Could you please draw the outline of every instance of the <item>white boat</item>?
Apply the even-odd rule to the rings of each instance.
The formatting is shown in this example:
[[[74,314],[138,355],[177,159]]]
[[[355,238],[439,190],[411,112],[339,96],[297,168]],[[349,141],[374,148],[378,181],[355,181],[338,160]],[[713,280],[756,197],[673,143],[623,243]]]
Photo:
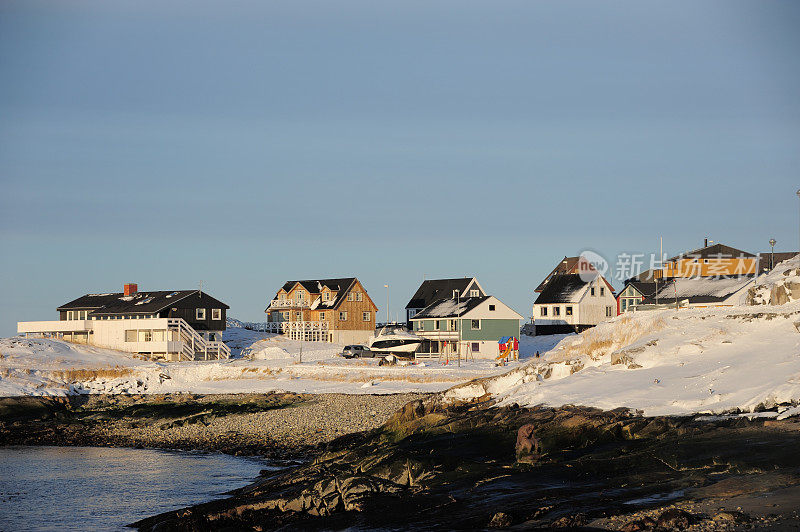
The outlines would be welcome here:
[[[399,356],[408,356],[416,352],[422,342],[422,338],[410,332],[402,325],[386,325],[380,329],[376,335],[369,340],[369,346],[371,350],[380,353],[390,353]]]

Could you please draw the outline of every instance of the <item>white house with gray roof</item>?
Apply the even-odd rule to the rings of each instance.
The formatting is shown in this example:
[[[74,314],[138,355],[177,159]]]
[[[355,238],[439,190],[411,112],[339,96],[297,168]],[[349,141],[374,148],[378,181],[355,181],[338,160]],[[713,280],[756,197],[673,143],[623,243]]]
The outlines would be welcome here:
[[[612,287],[605,278],[599,275],[577,274],[558,274],[552,276],[543,287],[533,306],[533,315],[536,335],[580,332],[617,315],[617,304]]]

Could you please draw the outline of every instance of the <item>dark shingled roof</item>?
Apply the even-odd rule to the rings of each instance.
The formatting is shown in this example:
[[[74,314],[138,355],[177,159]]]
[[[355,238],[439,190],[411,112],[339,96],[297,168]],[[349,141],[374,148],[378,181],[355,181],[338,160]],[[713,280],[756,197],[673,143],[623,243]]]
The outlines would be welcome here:
[[[287,293],[298,283],[307,291],[309,295],[321,293],[321,289],[325,287],[336,293],[336,297],[329,302],[325,302],[325,305],[317,308],[320,310],[332,310],[337,308],[345,296],[348,289],[353,286],[357,279],[354,277],[346,278],[324,279],[286,281],[282,288]],[[277,300],[277,292],[276,295],[271,301]],[[268,307],[265,312],[269,310]]]
[[[454,290],[458,290],[462,295],[473,280],[474,276],[465,278],[456,278],[446,279],[426,280],[422,283],[406,306],[405,309],[414,308],[425,308],[437,300],[451,298]]]
[[[126,297],[124,293],[88,294],[61,306],[56,310],[92,310],[92,314],[97,315],[122,314],[149,314],[156,313],[194,294],[198,294],[200,290],[163,291],[142,291]],[[221,307],[230,308],[227,304],[219,302]],[[203,295],[210,297],[207,293]]]
[[[620,289],[620,293],[629,286],[633,286],[639,293],[646,297],[655,294],[657,287],[657,282],[647,282],[639,281],[633,280],[635,281],[629,281],[621,291]],[[659,284],[663,287],[664,282]]]
[[[727,258],[750,257],[756,257],[751,253],[718,243],[712,245],[686,252],[671,258],[666,261],[671,262],[679,259],[696,258],[700,259],[703,258]]]
[[[482,297],[464,298],[460,299],[450,298],[445,298],[435,301],[415,315],[412,320],[428,318],[433,318],[442,319],[462,316],[486,300],[491,296],[484,296]]]
[[[774,266],[778,266],[779,263],[792,258],[798,254],[798,252],[775,252],[773,258],[769,251],[760,254],[759,259],[758,272],[761,273],[770,270],[770,264],[774,257]]]
[[[573,302],[577,302],[577,296],[586,287],[588,283],[582,279],[579,274],[557,274],[552,276],[545,285],[534,303],[539,304],[564,303]]]
[[[579,256],[571,257],[567,257],[565,256],[558,264],[545,278],[535,290],[535,292],[542,292],[546,284],[552,276],[572,273],[576,267],[580,258]]]
[[[677,301],[687,300],[692,304],[714,303],[723,301],[734,294],[743,290],[754,277],[753,275],[742,275],[718,278],[708,277],[680,278],[676,279],[672,278],[664,283],[659,283],[658,298],[658,303],[663,304],[675,303],[677,294]],[[656,304],[656,298],[654,294],[644,298],[641,304]]]

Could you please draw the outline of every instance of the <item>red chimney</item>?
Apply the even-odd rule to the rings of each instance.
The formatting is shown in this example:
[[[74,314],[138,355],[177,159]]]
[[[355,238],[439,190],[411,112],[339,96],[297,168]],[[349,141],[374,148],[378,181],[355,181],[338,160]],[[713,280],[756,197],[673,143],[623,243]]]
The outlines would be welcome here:
[[[124,296],[130,296],[136,294],[138,291],[138,285],[135,283],[128,283],[124,284]]]

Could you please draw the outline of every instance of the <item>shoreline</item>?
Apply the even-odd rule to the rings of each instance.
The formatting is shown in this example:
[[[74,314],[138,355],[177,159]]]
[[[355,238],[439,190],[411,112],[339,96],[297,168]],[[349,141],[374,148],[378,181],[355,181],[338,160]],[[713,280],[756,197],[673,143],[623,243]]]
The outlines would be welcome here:
[[[305,459],[319,451],[320,447],[340,436],[371,430],[381,425],[399,408],[411,401],[428,396],[416,393],[387,395],[303,394],[276,392],[265,394],[229,394],[207,395],[185,394],[149,395],[84,395],[60,397],[0,397],[0,446],[29,445],[120,447],[216,452],[240,456],[257,456],[274,459]]]

